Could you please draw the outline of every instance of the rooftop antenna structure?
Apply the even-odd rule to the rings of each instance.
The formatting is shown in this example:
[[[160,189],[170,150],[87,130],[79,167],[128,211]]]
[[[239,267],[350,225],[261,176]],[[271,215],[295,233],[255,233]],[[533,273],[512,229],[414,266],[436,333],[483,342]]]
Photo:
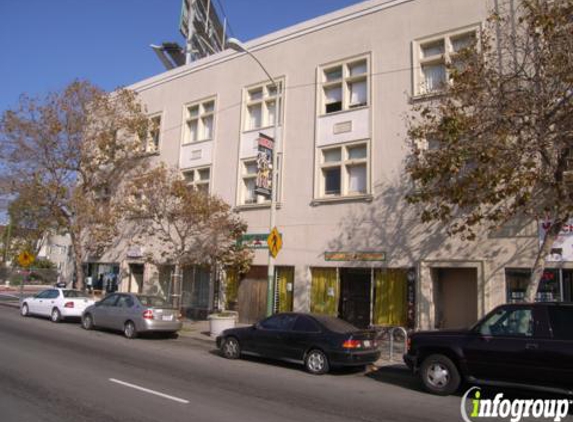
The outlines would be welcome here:
[[[185,41],[185,45],[181,46],[175,42],[165,42],[160,45],[150,45],[167,70],[188,64],[199,59],[221,52],[225,48],[227,35],[227,19],[221,6],[216,7],[212,0],[182,0],[181,11],[179,23],[179,30]]]

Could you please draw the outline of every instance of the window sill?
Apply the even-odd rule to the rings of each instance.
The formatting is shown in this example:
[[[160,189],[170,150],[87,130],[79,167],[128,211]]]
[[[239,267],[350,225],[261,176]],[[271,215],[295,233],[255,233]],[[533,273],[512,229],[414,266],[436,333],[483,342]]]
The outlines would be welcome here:
[[[141,157],[146,157],[159,156],[160,154],[160,149],[153,151],[145,151],[141,153]]]
[[[238,205],[234,207],[234,210],[239,211],[257,210],[260,209],[270,209],[271,204],[268,201],[267,203],[253,204],[246,204]],[[282,207],[282,203],[277,203],[275,208],[279,209]]]
[[[411,105],[413,103],[427,101],[439,98],[446,95],[446,91],[442,90],[439,91],[422,94],[417,94],[411,97],[410,96],[410,101]]]
[[[363,194],[361,195],[357,195],[339,196],[333,197],[319,198],[313,199],[310,203],[311,206],[317,206],[330,204],[337,203],[364,202],[372,202],[374,198],[372,194]]]
[[[337,112],[325,113],[319,114],[318,117],[321,118],[329,116],[340,115],[354,111],[368,109],[370,106],[368,104],[363,106],[350,108],[343,110],[335,111]]]
[[[245,130],[242,131],[243,134],[246,134],[250,133],[263,131],[273,129],[275,128],[275,125],[272,125],[268,126],[262,126],[262,127]],[[279,128],[283,125],[279,124],[278,126]]]
[[[181,144],[182,147],[188,147],[199,144],[213,141],[213,138],[208,138],[206,139],[196,140],[184,143]]]

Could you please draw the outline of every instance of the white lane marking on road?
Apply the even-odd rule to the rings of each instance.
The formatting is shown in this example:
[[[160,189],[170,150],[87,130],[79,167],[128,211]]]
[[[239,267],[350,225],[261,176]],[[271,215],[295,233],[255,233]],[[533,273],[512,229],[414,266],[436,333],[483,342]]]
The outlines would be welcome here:
[[[128,387],[141,391],[171,400],[181,403],[185,404],[189,404],[189,401],[162,393],[129,383],[119,380],[110,377],[109,381],[115,383]]]

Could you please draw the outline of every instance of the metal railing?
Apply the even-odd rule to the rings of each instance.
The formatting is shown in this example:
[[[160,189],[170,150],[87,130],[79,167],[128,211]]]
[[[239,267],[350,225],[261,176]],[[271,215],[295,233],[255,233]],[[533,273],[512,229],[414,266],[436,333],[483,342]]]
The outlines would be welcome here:
[[[403,340],[404,350],[408,349],[407,348],[407,344],[408,334],[405,328],[400,326],[396,326],[398,327],[394,327],[390,328],[389,333],[389,339],[390,343],[389,350],[389,360],[392,361],[394,353],[394,349],[395,343],[394,338],[394,334],[396,331],[400,332],[403,336]]]

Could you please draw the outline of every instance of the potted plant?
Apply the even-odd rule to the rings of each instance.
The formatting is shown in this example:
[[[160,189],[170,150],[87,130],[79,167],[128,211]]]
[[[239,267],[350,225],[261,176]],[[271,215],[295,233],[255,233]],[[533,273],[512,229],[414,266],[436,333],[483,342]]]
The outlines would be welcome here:
[[[223,311],[211,314],[208,316],[210,332],[211,337],[216,337],[225,330],[230,328],[234,328],[238,318],[238,312],[234,311]]]

